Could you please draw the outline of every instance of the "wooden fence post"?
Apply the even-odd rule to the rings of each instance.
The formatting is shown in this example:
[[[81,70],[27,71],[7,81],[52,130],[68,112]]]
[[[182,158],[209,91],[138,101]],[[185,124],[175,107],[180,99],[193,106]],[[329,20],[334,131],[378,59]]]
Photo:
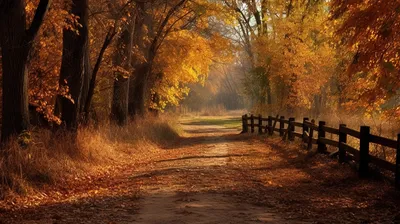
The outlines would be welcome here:
[[[303,118],[302,133],[302,141],[304,142],[308,141],[305,139],[306,134],[305,136],[305,132],[309,133],[309,131],[308,127],[305,123],[307,122],[305,121],[309,121],[309,118],[305,117]]]
[[[369,143],[370,131],[370,127],[368,126],[361,126],[360,129],[360,152],[359,171],[359,175],[361,178],[368,177],[369,169]]]
[[[294,121],[295,123],[295,118],[289,118],[288,134],[288,137],[289,141],[294,141],[295,137],[294,139],[294,135],[293,133],[295,130]]]
[[[346,161],[346,152],[344,148],[341,143],[347,143],[347,134],[342,131],[342,128],[346,127],[346,124],[340,124],[339,127],[339,162],[342,163]]]
[[[263,115],[259,114],[258,121],[258,133],[261,134],[262,134],[262,116]]]
[[[251,121],[251,133],[254,133],[254,116],[252,113],[250,117]]]
[[[321,142],[320,143],[320,138],[325,138],[326,134],[325,136],[325,131],[323,130],[323,126],[327,125],[325,121],[319,121],[318,132],[318,152],[323,153],[325,153],[327,150],[326,144],[325,144]]]
[[[268,116],[268,134],[271,135],[272,135],[272,129],[271,131],[272,127],[272,116]]]
[[[284,118],[286,117],[282,116],[280,117],[280,121],[279,132],[280,136],[283,136],[284,134],[284,130],[283,132],[284,126]]]
[[[313,139],[314,129],[311,127],[309,131],[309,137],[308,141],[307,150],[311,150],[312,148],[312,143]],[[314,122],[316,121],[312,120],[312,124],[314,124]]]
[[[400,134],[398,134],[397,139],[397,143],[396,160],[396,166],[395,181],[395,185],[398,190],[400,190]]]

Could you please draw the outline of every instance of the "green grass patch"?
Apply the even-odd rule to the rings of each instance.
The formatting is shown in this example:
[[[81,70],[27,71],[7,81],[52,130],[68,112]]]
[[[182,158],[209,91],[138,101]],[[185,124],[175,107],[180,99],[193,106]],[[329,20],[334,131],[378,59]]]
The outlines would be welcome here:
[[[198,117],[196,118],[195,118],[182,122],[182,124],[193,125],[217,125],[222,126],[228,128],[233,128],[231,129],[237,128],[241,128],[242,123],[241,118],[235,117]]]

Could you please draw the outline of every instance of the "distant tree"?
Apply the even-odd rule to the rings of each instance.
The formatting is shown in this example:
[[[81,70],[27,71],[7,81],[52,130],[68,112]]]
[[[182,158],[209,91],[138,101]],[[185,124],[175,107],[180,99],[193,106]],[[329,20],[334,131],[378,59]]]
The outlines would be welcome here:
[[[330,25],[326,23],[329,14],[326,10],[327,2],[322,0],[304,1],[280,0],[272,1],[224,0],[225,5],[236,17],[237,23],[232,28],[234,36],[242,50],[239,61],[247,74],[243,80],[244,86],[244,92],[248,97],[251,105],[257,108],[262,108],[265,104],[269,110],[274,109],[281,112],[285,110],[292,114],[295,108],[309,109],[316,94],[323,94],[321,90],[332,75],[331,68],[333,63],[330,59],[334,52],[329,41],[329,30],[324,27]]]

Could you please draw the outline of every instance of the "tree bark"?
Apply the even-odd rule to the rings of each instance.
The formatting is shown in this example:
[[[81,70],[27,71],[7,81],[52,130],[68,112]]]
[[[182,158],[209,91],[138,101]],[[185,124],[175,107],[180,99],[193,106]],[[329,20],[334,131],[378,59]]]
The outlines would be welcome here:
[[[145,103],[146,101],[147,79],[147,75],[149,71],[149,67],[148,63],[145,63],[138,65],[135,69],[134,75],[135,79],[132,84],[129,102],[129,114],[132,116],[141,116],[145,115],[146,111]]]
[[[288,114],[292,114],[296,112],[296,110],[295,112],[296,107],[298,92],[295,86],[298,78],[296,74],[293,73],[291,76],[290,81],[290,83],[288,87],[289,89],[288,93],[287,104],[286,106]]]
[[[146,62],[140,62],[139,59],[132,58],[133,73],[129,82],[129,91],[128,114],[132,118],[139,113],[142,109],[139,105],[144,104],[143,97],[143,87],[141,90],[140,83],[144,82],[143,78],[146,68]],[[146,12],[145,5],[143,2],[137,2],[137,14],[135,22],[135,30],[134,43],[143,53],[145,57],[147,56],[145,53],[147,49],[143,41],[144,36],[143,27],[146,19],[149,20],[149,16]]]
[[[88,36],[88,0],[73,0],[71,11],[71,13],[79,17],[78,21],[81,26],[78,27],[79,35],[74,31],[67,29],[64,30],[63,35],[63,52],[59,83],[61,89],[68,89],[68,93],[71,99],[64,95],[58,95],[57,106],[60,113],[62,124],[67,130],[75,132],[77,131],[78,124],[82,100],[86,95],[83,91],[85,82],[90,76],[88,66],[88,49],[89,45]]]
[[[116,122],[120,125],[125,125],[127,121],[128,115],[129,89],[129,74],[123,74],[119,71],[116,71],[114,75],[115,76],[114,85],[113,98],[111,112],[111,120]],[[117,46],[117,50],[114,56],[114,64],[123,68],[128,72],[131,70],[132,50],[133,44],[134,22],[131,17],[131,21],[126,25],[118,40]]]
[[[3,91],[2,110],[2,131],[1,140],[4,144],[12,135],[18,135],[29,128],[28,92],[28,77],[27,72],[28,56],[35,38],[43,21],[44,17],[47,12],[50,2],[49,0],[41,0],[37,8],[32,22],[28,30],[26,28],[26,23],[25,0],[3,0],[0,5],[0,42],[2,58],[3,77],[2,85]]]

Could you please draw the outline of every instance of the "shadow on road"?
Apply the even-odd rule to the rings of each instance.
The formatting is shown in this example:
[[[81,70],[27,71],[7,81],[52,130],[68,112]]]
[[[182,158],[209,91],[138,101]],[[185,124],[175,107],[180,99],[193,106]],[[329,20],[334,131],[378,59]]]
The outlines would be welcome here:
[[[172,159],[162,160],[156,161],[159,162],[170,162],[183,160],[200,159],[207,159],[222,158],[239,157],[249,156],[251,154],[230,154],[228,155],[224,155],[206,156],[190,156],[178,158]]]

